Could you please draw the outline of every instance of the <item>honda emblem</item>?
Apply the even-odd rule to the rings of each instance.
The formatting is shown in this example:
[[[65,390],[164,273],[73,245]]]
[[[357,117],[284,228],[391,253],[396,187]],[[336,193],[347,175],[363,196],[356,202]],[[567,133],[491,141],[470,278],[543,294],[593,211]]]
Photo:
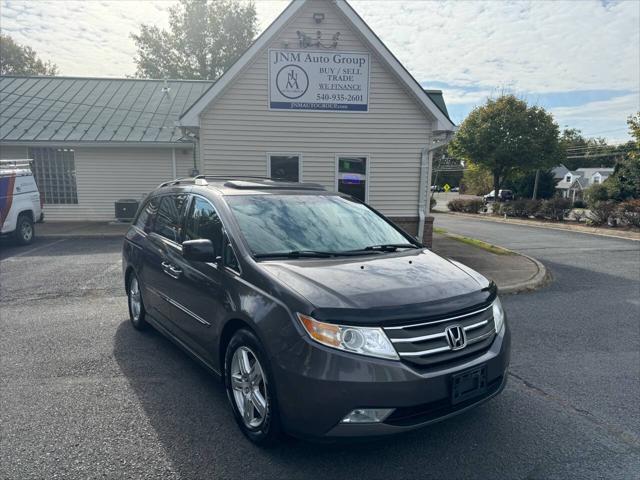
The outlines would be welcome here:
[[[464,328],[458,325],[449,326],[445,329],[445,333],[447,341],[451,350],[459,350],[465,347],[467,342],[465,333]]]

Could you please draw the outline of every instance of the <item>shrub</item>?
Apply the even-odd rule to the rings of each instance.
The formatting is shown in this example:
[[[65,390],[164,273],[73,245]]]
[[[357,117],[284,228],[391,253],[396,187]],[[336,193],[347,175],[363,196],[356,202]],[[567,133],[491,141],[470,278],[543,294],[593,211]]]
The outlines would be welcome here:
[[[618,207],[617,203],[608,199],[607,201],[601,201],[594,204],[590,207],[589,222],[593,225],[597,226],[607,224],[610,218],[614,216]]]
[[[591,208],[599,202],[609,200],[609,196],[608,192],[607,187],[602,184],[594,184],[585,191],[585,198],[588,205]]]
[[[633,199],[621,203],[618,207],[618,214],[621,220],[628,225],[640,228],[640,199]]]
[[[437,203],[436,199],[431,195],[430,198],[430,210],[433,210]]]
[[[473,213],[478,214],[484,207],[484,202],[479,199],[455,199],[448,202],[448,210],[455,212]]]
[[[543,201],[539,210],[539,213],[546,218],[553,220],[560,221],[564,219],[567,214],[571,209],[571,200],[566,198],[557,197]]]
[[[585,201],[579,199],[574,202],[573,203],[573,208],[578,208],[583,209],[587,207],[587,205]]]
[[[526,199],[519,199],[502,204],[500,209],[500,213],[511,217],[517,217],[528,218],[536,215],[540,208],[541,202],[540,200]]]

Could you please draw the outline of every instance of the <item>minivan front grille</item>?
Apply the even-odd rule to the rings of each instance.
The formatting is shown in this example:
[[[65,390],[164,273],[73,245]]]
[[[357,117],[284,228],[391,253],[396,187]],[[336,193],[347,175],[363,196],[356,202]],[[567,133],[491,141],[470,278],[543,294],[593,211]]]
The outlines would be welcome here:
[[[490,346],[495,336],[495,327],[491,305],[465,314],[455,315],[445,318],[424,322],[413,322],[398,326],[385,327],[384,331],[393,344],[398,354],[403,361],[424,367],[454,360],[475,353],[481,353]]]

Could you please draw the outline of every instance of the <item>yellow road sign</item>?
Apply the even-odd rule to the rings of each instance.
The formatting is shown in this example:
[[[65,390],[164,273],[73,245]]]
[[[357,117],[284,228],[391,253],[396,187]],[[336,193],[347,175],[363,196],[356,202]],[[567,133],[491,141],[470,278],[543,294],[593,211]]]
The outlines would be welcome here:
[[[449,192],[451,188],[449,184],[445,184],[443,187],[443,188],[445,192]]]

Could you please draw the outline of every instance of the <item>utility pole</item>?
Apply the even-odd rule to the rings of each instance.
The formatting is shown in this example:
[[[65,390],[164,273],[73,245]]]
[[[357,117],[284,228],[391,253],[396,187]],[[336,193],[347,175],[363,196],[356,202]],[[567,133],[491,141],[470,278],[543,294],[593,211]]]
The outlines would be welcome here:
[[[539,183],[539,179],[540,171],[541,170],[537,169],[535,179],[533,192],[532,199],[534,199],[535,200],[537,196],[537,192]]]

